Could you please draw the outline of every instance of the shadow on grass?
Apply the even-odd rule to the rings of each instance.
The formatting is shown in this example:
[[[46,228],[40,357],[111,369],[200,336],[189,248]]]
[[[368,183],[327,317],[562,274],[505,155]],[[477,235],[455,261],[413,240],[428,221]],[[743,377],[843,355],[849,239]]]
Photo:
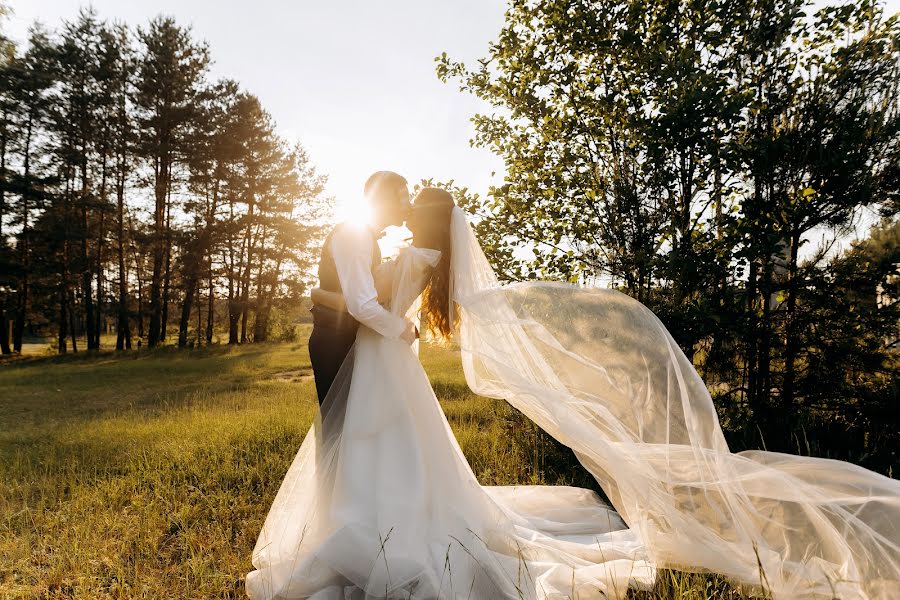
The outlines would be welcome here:
[[[90,362],[97,365],[120,361],[149,359],[166,357],[181,358],[208,358],[225,356],[240,350],[243,357],[248,357],[264,354],[267,350],[265,345],[253,345],[254,350],[247,350],[248,346],[214,345],[190,349],[174,346],[163,346],[151,349],[147,348],[126,350],[119,351],[114,349],[89,350],[83,350],[76,353],[70,352],[63,354],[7,355],[0,358],[0,363],[16,367],[38,367],[46,365],[60,365]]]
[[[215,404],[221,399],[230,404],[235,402],[234,392],[250,391],[258,383],[271,380],[273,374],[284,371],[286,367],[301,369],[308,367],[308,358],[304,353],[291,351],[287,345],[259,345],[238,347],[218,346],[185,351],[170,347],[126,353],[103,351],[76,355],[30,358],[0,370],[0,432],[0,443],[21,442],[47,433],[43,428],[78,427],[89,421],[131,412],[143,417],[151,417],[196,403]]]

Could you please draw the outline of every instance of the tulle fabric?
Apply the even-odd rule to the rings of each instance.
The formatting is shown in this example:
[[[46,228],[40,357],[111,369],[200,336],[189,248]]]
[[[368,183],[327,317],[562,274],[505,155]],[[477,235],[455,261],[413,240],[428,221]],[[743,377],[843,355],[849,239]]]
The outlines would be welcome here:
[[[481,487],[458,446],[414,349],[398,340],[385,339],[362,326],[355,345],[324,402],[321,413],[302,444],[271,507],[253,553],[254,571],[247,576],[246,589],[254,600],[312,598],[319,600],[386,598],[463,599],[623,598],[629,587],[647,587],[654,577],[637,535],[592,491],[577,488],[529,486]],[[392,312],[412,316],[429,271],[439,257],[438,252],[409,248],[402,250],[394,270]]]
[[[560,442],[572,448],[585,468],[596,478],[654,566],[721,573],[752,586],[765,587],[778,599],[810,598],[881,599],[900,597],[900,482],[845,462],[767,452],[729,452],[711,398],[701,378],[656,316],[642,304],[619,292],[557,283],[499,284],[462,212],[458,207],[452,217],[452,300],[459,308],[458,336],[468,386],[478,394],[507,400]]]

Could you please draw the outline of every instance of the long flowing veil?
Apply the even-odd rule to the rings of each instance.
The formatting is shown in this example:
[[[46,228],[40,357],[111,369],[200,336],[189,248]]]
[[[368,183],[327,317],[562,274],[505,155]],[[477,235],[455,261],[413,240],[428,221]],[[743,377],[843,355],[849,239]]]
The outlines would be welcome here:
[[[701,378],[658,318],[641,303],[617,291],[557,283],[535,282],[500,285],[461,209],[455,207],[452,218],[452,300],[459,309],[458,336],[467,384],[477,394],[506,400],[560,442],[571,448],[585,468],[595,477],[630,528],[637,532],[655,566],[694,571],[713,571],[768,590],[777,598],[886,598],[900,595],[900,482],[845,462],[760,451],[730,453],[710,395]]]

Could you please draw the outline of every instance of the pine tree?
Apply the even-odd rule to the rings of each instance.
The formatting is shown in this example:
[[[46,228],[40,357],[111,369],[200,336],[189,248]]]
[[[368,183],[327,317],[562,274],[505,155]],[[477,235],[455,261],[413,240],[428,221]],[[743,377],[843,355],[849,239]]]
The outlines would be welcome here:
[[[154,196],[152,277],[150,283],[150,318],[148,342],[152,348],[165,338],[164,304],[171,260],[171,197],[174,171],[184,154],[186,133],[192,120],[196,116],[195,103],[202,89],[209,62],[208,50],[205,44],[194,42],[190,29],[179,27],[172,18],[161,17],[152,21],[147,28],[137,30],[141,46],[138,64],[135,101],[141,134],[139,147],[140,153],[152,170]]]

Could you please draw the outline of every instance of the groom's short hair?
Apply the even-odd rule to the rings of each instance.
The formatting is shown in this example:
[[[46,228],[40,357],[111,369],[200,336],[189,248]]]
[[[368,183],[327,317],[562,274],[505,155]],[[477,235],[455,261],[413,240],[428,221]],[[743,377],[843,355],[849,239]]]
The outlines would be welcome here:
[[[368,198],[377,198],[383,191],[388,190],[393,194],[399,188],[408,184],[407,180],[402,176],[395,172],[389,171],[378,171],[370,176],[367,180],[364,187],[364,195]]]

